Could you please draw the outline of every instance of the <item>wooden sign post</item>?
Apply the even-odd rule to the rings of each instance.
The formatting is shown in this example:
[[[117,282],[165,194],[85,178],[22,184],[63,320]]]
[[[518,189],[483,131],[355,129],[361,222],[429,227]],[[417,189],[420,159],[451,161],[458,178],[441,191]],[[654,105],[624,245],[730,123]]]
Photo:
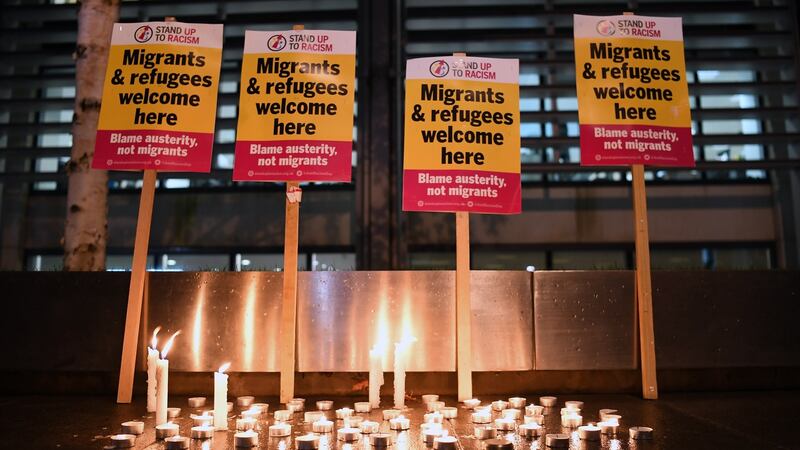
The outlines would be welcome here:
[[[299,214],[300,199],[297,198],[300,183],[294,182],[287,182],[286,189],[285,212],[284,263],[281,326],[280,363],[280,403],[286,403],[294,397],[294,382],[296,359],[296,321],[297,299],[298,248]],[[302,26],[295,26],[294,29],[302,29]]]
[[[117,403],[130,403],[132,398],[132,389],[135,370],[139,332],[145,283],[147,275],[147,258],[157,173],[154,169],[145,169],[143,176],[143,182],[140,200],[134,246],[124,334],[118,386]],[[168,17],[166,21],[172,21],[175,19]]]

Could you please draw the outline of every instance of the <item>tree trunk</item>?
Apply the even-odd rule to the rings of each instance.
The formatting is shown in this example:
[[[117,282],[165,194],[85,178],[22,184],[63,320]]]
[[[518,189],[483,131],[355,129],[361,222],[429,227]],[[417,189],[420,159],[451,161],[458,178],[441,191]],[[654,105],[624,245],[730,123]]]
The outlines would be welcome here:
[[[88,270],[93,271],[104,270],[107,238],[107,210],[108,176],[106,171],[91,169],[104,80],[113,25],[119,14],[119,0],[85,0],[80,3],[78,18],[78,34],[76,50],[73,56],[76,62],[76,90],[72,131],[73,139],[71,158],[66,167],[68,175],[67,209],[64,239],[64,269],[70,271]]]

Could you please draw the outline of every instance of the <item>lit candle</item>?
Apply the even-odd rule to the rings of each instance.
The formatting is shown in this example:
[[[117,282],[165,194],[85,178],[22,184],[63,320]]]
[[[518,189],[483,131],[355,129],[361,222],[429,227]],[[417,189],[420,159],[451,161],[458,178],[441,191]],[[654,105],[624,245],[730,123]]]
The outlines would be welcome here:
[[[159,358],[159,353],[157,349],[157,335],[161,328],[160,326],[155,328],[151,341],[151,345],[147,349],[148,353],[147,364],[147,412],[156,412],[157,372],[157,362]]]
[[[513,443],[507,439],[500,438],[496,439],[491,439],[486,442],[486,450],[513,450]]]
[[[200,426],[195,426],[191,428],[191,435],[192,439],[209,439],[213,437],[214,427],[210,425],[202,425]]]
[[[599,441],[600,439],[601,430],[600,427],[590,423],[591,424],[578,427],[579,438],[583,440],[592,441]]]
[[[492,409],[496,411],[501,411],[507,408],[508,406],[508,402],[502,400],[498,400],[491,403],[491,405]]]
[[[384,384],[383,361],[385,350],[385,346],[380,343],[374,346],[369,352],[370,369],[369,370],[369,403],[372,408],[380,408],[380,387]]]
[[[336,418],[342,420],[346,418],[350,417],[353,415],[353,411],[351,408],[345,407],[336,410]]]
[[[192,420],[194,426],[199,426],[212,425],[215,417],[206,411],[199,415],[192,414],[190,417]]]
[[[253,396],[240,396],[236,398],[237,402],[237,406],[244,408],[248,408],[253,404],[254,400],[255,400]]]
[[[426,407],[428,412],[434,412],[439,411],[443,408],[445,407],[445,402],[436,400],[438,401],[431,401],[426,403]]]
[[[496,429],[491,426],[475,426],[473,434],[475,438],[481,440],[492,439],[496,437]]]
[[[499,418],[495,420],[495,428],[501,431],[514,431],[516,424],[515,420],[507,418]]]
[[[347,426],[337,430],[337,436],[338,440],[346,442],[352,442],[356,441],[360,439],[360,431],[358,428],[354,428]]]
[[[204,397],[190,397],[188,400],[188,404],[190,408],[200,408],[206,405],[206,398]]]
[[[424,442],[428,445],[432,445],[437,437],[441,436],[443,430],[439,428],[430,428],[423,431],[423,438]]]
[[[362,434],[369,434],[378,432],[379,428],[379,423],[372,421],[362,421],[359,426],[360,430]]]
[[[424,422],[427,423],[442,423],[443,421],[444,416],[439,412],[432,412],[430,413],[426,413],[424,416]]]
[[[386,409],[388,410],[383,410],[382,414],[384,420],[389,420],[397,417],[402,413],[398,410],[394,409]]]
[[[361,416],[352,416],[345,419],[346,423],[347,423],[351,424],[348,426],[353,427],[358,427],[364,420],[365,419]]]
[[[182,408],[176,407],[170,407],[167,409],[167,413],[168,419],[172,419],[176,418],[180,415],[181,409]]]
[[[135,442],[136,436],[131,434],[119,434],[111,436],[112,446],[116,448],[129,448],[134,446]]]
[[[653,431],[652,427],[645,427],[639,426],[641,427],[632,427],[629,429],[630,437],[635,440],[648,440],[652,439]]]
[[[578,414],[573,412],[568,414],[562,415],[561,420],[562,426],[568,428],[574,428],[579,427],[582,423],[582,417]]]
[[[375,433],[370,436],[370,443],[373,447],[384,448],[389,447],[391,444],[392,435],[387,433]]]
[[[576,410],[581,410],[583,407],[584,403],[581,401],[566,401],[565,404],[566,407],[569,408]]]
[[[434,438],[434,449],[439,450],[455,450],[457,446],[457,439],[454,437],[449,435],[445,429],[440,436]]]
[[[262,415],[266,415],[268,412],[269,408],[269,404],[265,403],[253,403],[250,408],[250,410],[259,410]]]
[[[354,408],[356,413],[369,413],[371,410],[372,405],[371,402],[358,402],[354,403]]]
[[[441,413],[444,418],[449,419],[454,419],[457,417],[458,409],[455,407],[442,407],[439,412]]]
[[[526,398],[518,397],[513,397],[509,398],[509,404],[512,408],[517,409],[521,409],[525,406],[526,400]]]
[[[545,439],[545,443],[547,447],[558,448],[569,448],[570,436],[566,434],[547,434]]]
[[[308,411],[304,413],[304,422],[308,423],[312,423],[326,418],[325,413],[322,411]]]
[[[512,419],[516,421],[520,420],[522,416],[522,414],[521,410],[517,409],[505,409],[501,411],[502,418],[503,417]]]
[[[543,431],[543,429],[540,424],[533,422],[527,423],[520,426],[518,430],[519,435],[526,438],[534,438],[540,436]]]
[[[394,409],[403,409],[405,406],[405,384],[406,372],[410,351],[410,346],[416,339],[411,334],[408,326],[404,323],[404,329],[400,342],[395,343],[394,364]]]
[[[526,416],[531,416],[542,415],[544,411],[544,407],[542,406],[532,404],[525,407],[525,412]]]
[[[155,426],[156,432],[156,439],[165,439],[169,437],[176,436],[179,434],[179,427],[176,423],[169,422]]]
[[[557,401],[557,397],[551,396],[541,396],[539,400],[541,405],[547,408],[555,406]]]
[[[397,417],[389,420],[390,429],[393,430],[400,431],[404,430],[408,430],[410,426],[410,420],[402,415]]]
[[[431,402],[438,401],[439,397],[439,395],[435,394],[424,394],[421,396],[423,404],[427,404]]]
[[[524,418],[524,422],[525,424],[532,423],[536,423],[540,425],[544,425],[544,415],[538,414],[540,415],[533,415],[527,416],[527,414]]]
[[[304,410],[305,399],[301,398],[292,398],[287,404],[287,409],[293,412],[300,412]]]
[[[615,409],[599,409],[599,414],[601,421],[605,421],[606,419],[606,415],[616,415],[619,411]]]
[[[316,402],[317,409],[321,411],[327,411],[332,409],[333,401],[329,400],[321,400]]]
[[[333,431],[334,423],[326,419],[322,419],[312,423],[312,431],[316,433],[330,433]]]
[[[176,435],[164,439],[165,443],[165,448],[168,450],[183,450],[189,448],[189,440],[187,437]]]
[[[609,435],[616,435],[618,430],[619,425],[616,420],[610,420],[606,421],[598,422],[597,426],[599,426],[602,434]]]
[[[474,409],[479,406],[481,402],[477,399],[468,399],[463,401],[463,403],[467,409]]]
[[[236,448],[249,448],[258,446],[258,433],[252,430],[238,432],[234,434],[234,444]]]
[[[305,434],[307,435],[300,436],[295,439],[296,446],[298,450],[315,450],[319,448],[320,440],[319,436],[312,434]]]
[[[255,409],[251,407],[250,409],[241,412],[241,416],[242,418],[246,418],[250,417],[251,418],[257,419],[259,418],[261,414],[261,410],[259,409]]]
[[[220,367],[218,371],[214,373],[214,427],[218,430],[227,430],[227,401],[228,375],[224,373],[230,366],[230,363],[225,363]]]
[[[138,421],[129,421],[121,423],[122,430],[122,434],[126,434],[141,435],[144,430],[144,422]]]
[[[172,335],[165,345],[161,352],[160,357],[157,361],[157,398],[156,421],[156,425],[166,423],[168,419],[167,413],[168,395],[168,380],[169,362],[166,357],[173,344],[175,337],[180,334],[180,330]]]
[[[474,412],[471,416],[472,423],[481,424],[490,423],[491,419],[491,413],[487,411],[482,410]]]
[[[284,423],[276,423],[268,428],[268,433],[270,437],[283,437],[291,435],[291,425]]]
[[[256,419],[251,417],[243,418],[236,419],[236,431],[245,431],[255,429],[257,421]]]
[[[281,422],[290,420],[291,418],[292,413],[290,411],[286,410],[276,410],[274,413],[274,417],[275,421]]]

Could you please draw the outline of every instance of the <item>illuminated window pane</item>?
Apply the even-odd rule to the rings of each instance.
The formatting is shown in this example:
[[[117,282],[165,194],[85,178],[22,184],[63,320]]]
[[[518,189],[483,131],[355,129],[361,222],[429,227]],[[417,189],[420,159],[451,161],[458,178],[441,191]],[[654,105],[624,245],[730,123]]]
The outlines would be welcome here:
[[[560,250],[552,252],[552,264],[554,270],[607,270],[626,269],[626,258],[625,251],[621,250]]]

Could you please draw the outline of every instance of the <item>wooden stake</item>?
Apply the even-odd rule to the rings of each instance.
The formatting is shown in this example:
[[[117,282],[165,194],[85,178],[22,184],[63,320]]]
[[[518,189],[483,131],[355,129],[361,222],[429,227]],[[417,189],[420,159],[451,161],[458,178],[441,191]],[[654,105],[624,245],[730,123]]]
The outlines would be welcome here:
[[[472,380],[471,327],[470,273],[469,212],[456,212],[456,333],[457,352],[456,359],[457,364],[458,400],[461,401],[472,398]],[[462,52],[456,52],[453,56],[467,56]]]
[[[280,361],[280,403],[286,403],[294,397],[294,378],[295,372],[297,285],[297,268],[299,213],[300,201],[294,197],[299,186],[299,182],[286,182],[285,217],[284,262],[281,326]],[[304,30],[304,25],[294,25],[292,30]]]
[[[146,267],[156,180],[157,176],[156,170],[145,170],[143,176],[143,182],[140,199],[131,271],[131,277],[127,307],[117,398],[117,403],[131,403],[132,389],[136,363],[136,358],[144,289],[147,275]]]
[[[643,398],[648,399],[657,399],[658,395],[652,303],[651,279],[648,224],[644,170],[643,164],[632,165],[633,204],[635,223],[636,289],[637,308],[638,312]]]

